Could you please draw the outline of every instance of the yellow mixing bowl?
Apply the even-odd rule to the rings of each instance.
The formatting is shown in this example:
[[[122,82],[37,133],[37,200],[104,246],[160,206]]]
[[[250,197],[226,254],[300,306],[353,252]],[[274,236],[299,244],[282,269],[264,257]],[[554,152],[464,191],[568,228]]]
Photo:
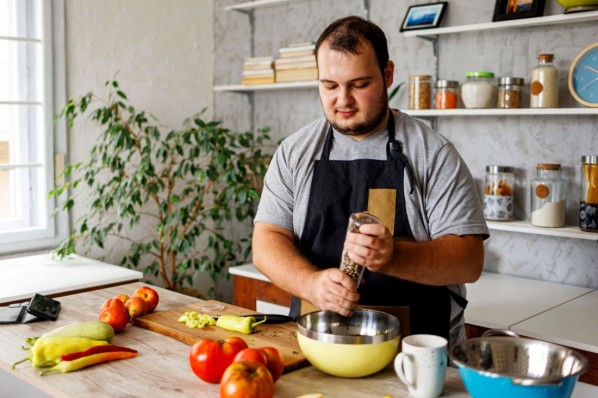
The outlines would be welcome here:
[[[298,343],[304,355],[313,366],[326,373],[340,377],[353,378],[366,376],[378,372],[388,365],[395,357],[398,351],[400,339],[400,321],[394,316],[380,311],[368,310],[356,310],[352,317],[344,317],[330,311],[318,311],[306,314],[300,317],[297,322],[298,328]]]

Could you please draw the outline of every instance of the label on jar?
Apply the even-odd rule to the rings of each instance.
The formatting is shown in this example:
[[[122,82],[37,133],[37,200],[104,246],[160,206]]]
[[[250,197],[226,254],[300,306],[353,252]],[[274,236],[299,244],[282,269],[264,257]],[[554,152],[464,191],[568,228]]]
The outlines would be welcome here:
[[[543,184],[538,184],[535,189],[535,193],[538,198],[543,199],[547,197],[550,193],[550,189],[547,186]]]
[[[533,81],[530,86],[530,92],[534,95],[539,95],[543,90],[543,84],[538,81]]]
[[[504,221],[508,221],[513,219],[513,196],[507,196],[485,195],[484,198],[484,215],[485,219],[489,220]]]

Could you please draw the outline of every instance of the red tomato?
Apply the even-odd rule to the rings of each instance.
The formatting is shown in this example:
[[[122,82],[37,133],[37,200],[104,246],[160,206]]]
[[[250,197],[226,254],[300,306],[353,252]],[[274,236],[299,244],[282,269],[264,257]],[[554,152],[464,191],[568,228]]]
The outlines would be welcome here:
[[[242,360],[233,363],[227,368],[222,378],[220,385],[220,398],[273,398],[274,392],[274,382],[272,377],[265,365],[256,361],[246,360]]]
[[[214,383],[219,383],[225,370],[233,361],[237,353],[248,347],[247,343],[240,337],[233,336],[228,338],[223,341],[218,341],[207,339],[197,342],[191,348],[189,359],[191,368],[198,377],[207,382]]]
[[[279,379],[283,372],[284,368],[284,361],[282,356],[276,348],[272,347],[261,347],[260,349],[265,355],[267,359],[266,365],[272,376],[275,382]]]
[[[261,349],[253,348],[245,348],[236,354],[235,358],[234,358],[233,362],[244,360],[251,360],[259,362],[267,366],[267,357],[265,353]]]

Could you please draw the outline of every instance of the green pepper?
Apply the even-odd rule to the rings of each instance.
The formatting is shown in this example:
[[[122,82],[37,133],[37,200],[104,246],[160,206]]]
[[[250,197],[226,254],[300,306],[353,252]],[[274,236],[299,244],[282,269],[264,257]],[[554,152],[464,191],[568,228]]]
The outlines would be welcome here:
[[[266,316],[262,321],[256,322],[256,320],[253,316],[249,316],[245,317],[234,315],[220,315],[215,325],[228,330],[239,332],[245,334],[250,334],[256,331],[255,327],[260,324],[266,322]]]
[[[13,364],[13,368],[18,364],[30,360],[32,364],[36,368],[55,365],[62,355],[70,353],[83,351],[91,347],[102,345],[108,345],[109,343],[103,340],[97,340],[81,337],[48,336],[37,339],[31,347],[27,348],[30,352],[27,357]]]
[[[114,360],[125,359],[133,357],[137,355],[139,351],[126,347],[111,345],[103,345],[101,346],[94,346],[84,351],[62,355],[60,359],[56,365],[49,369],[42,371],[39,375],[43,375],[50,372],[57,371],[64,373],[75,371],[83,368],[97,364]]]

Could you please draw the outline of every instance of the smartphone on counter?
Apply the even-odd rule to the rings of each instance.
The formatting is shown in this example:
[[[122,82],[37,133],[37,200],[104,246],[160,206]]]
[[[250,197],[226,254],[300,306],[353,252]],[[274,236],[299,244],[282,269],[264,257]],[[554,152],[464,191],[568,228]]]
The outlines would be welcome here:
[[[58,301],[43,295],[36,293],[27,306],[26,311],[30,314],[42,319],[55,321],[57,318],[61,308],[61,304]]]

